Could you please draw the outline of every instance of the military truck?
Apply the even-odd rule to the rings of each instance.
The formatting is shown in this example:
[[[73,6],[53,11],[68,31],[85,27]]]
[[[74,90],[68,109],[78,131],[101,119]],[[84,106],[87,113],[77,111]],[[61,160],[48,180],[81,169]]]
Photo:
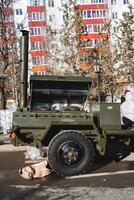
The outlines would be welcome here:
[[[70,77],[62,76],[44,76],[32,75],[30,78],[30,85],[29,96],[27,99],[27,75],[28,35],[27,31],[23,31],[22,42],[23,49],[25,50],[22,56],[22,65],[21,88],[21,95],[20,106],[17,111],[13,113],[13,122],[12,135],[18,144],[32,144],[38,145],[39,148],[48,147],[48,162],[52,169],[58,174],[64,176],[70,176],[84,173],[91,169],[97,151],[100,155],[105,155],[108,138],[112,137],[125,138],[123,137],[130,138],[134,135],[134,129],[124,129],[121,124],[120,109],[120,104],[114,103],[97,102],[95,103],[89,102],[90,91],[92,80],[88,77],[80,77],[74,76]]]

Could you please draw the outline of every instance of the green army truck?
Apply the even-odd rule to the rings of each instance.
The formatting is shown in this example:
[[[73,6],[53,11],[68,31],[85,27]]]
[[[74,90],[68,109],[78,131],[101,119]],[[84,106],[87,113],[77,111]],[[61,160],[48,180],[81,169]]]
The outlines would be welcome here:
[[[89,98],[92,81],[89,77],[80,77],[74,76],[70,77],[60,76],[44,76],[32,75],[30,78],[30,90],[28,99],[27,97],[27,68],[26,70],[27,62],[24,63],[23,60],[27,60],[27,54],[22,56],[22,66],[21,89],[21,95],[20,106],[17,111],[13,113],[13,124],[12,133],[18,144],[34,144],[39,146],[39,148],[45,147],[49,148],[47,152],[49,165],[58,174],[64,176],[70,176],[80,174],[90,170],[93,164],[95,155],[97,152],[101,155],[105,155],[108,140],[110,137],[127,138],[133,137],[134,131],[132,128],[124,129],[121,124],[120,109],[120,104],[116,103],[103,103],[99,102],[93,103],[89,102]],[[28,36],[26,31],[23,31],[24,44],[24,49],[27,50],[27,45],[26,41]]]

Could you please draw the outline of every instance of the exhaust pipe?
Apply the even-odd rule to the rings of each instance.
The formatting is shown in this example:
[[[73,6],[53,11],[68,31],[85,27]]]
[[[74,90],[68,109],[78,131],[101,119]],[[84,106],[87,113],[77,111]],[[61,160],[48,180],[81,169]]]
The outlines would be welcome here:
[[[21,47],[21,74],[20,89],[20,109],[26,108],[27,106],[27,94],[28,78],[28,50],[29,44],[28,46],[29,42],[29,31],[25,30],[21,30],[22,34]]]

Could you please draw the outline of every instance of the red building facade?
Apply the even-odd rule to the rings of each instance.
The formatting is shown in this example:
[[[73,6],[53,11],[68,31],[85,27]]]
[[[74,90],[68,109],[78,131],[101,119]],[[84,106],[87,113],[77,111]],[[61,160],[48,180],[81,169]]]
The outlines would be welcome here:
[[[78,2],[81,12],[83,20],[84,28],[83,34],[81,34],[81,39],[85,40],[87,45],[87,48],[84,50],[88,52],[81,55],[81,62],[80,67],[83,68],[89,67],[89,54],[91,54],[96,47],[100,39],[107,38],[108,36],[108,32],[103,30],[104,26],[108,21],[109,17],[108,16],[108,5],[107,0],[82,0],[84,1],[79,0]],[[92,61],[91,62],[92,64]]]
[[[86,41],[86,48],[84,48],[86,52],[85,54],[85,52],[81,54],[81,62],[80,66],[81,68],[85,68],[89,67],[89,53],[93,51],[93,50],[96,46],[99,40],[102,38],[104,38],[108,37],[108,33],[102,29],[104,25],[108,20],[108,5],[107,0],[77,0],[77,4],[78,4],[80,8],[84,26],[84,31],[81,35],[81,39]],[[30,41],[31,51],[30,51],[32,62],[32,71],[35,73],[41,74],[45,74],[45,73],[48,68],[48,60],[46,34],[46,13],[45,1],[43,0],[28,0],[28,5],[27,9],[28,15],[28,24],[30,32]],[[52,6],[54,9],[55,4],[54,4],[54,0],[50,0],[46,3],[47,5],[48,3],[47,9],[50,9],[49,14],[50,12]],[[53,3],[51,6],[48,4],[52,3]],[[101,38],[100,38],[100,31],[101,33]]]
[[[48,69],[47,60],[46,40],[46,30],[45,9],[44,1],[42,0],[28,0],[27,13],[28,11],[28,24],[30,32],[30,47],[31,47],[30,51],[32,62],[32,71],[35,73],[41,74],[45,74],[46,70]]]

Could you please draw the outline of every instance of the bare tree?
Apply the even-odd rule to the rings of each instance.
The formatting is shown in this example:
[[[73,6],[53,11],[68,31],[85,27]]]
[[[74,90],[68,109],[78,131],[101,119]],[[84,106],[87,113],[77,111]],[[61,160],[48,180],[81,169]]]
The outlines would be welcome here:
[[[13,17],[13,11],[12,7],[13,3],[13,0],[7,0],[9,1],[1,0],[0,3],[0,78],[0,86],[1,94],[2,108],[5,109],[6,107],[6,99],[10,97],[15,98],[16,93],[15,89],[17,84],[15,75],[17,74],[18,68],[18,59],[17,48],[16,44],[17,38],[15,32],[14,22]]]
[[[54,66],[55,68],[55,65],[66,67],[65,74],[70,74],[72,73],[77,75],[81,74],[80,65],[80,50],[82,47],[82,41],[80,37],[81,34],[83,29],[83,25],[82,18],[79,6],[77,5],[75,0],[68,0],[63,5],[63,11],[64,21],[62,26],[60,30],[53,30],[55,29],[49,27],[48,35],[49,39],[49,54],[50,60],[53,60]]]
[[[106,23],[103,28],[99,32],[99,37],[97,42],[95,46],[92,45],[92,41],[85,36],[88,35],[86,30],[86,26],[83,24],[82,11],[78,5],[76,5],[75,0],[70,0],[63,4],[64,23],[60,31],[54,30],[49,27],[50,38],[50,42],[53,46],[50,46],[50,59],[56,60],[54,67],[60,63],[62,63],[62,66],[67,66],[67,69],[71,69],[72,75],[81,75],[93,77],[95,80],[95,74],[93,69],[94,65],[99,65],[101,73],[100,76],[100,90],[101,94],[106,94],[114,92],[116,86],[115,79],[112,66],[112,53],[110,49],[109,37],[110,23]],[[92,90],[92,97],[96,96],[96,90],[97,88],[95,83]],[[84,64],[85,59],[87,64],[86,68],[80,68],[82,61]],[[69,75],[71,74],[69,70],[65,70],[65,75]],[[56,39],[60,40],[60,45],[57,45]]]
[[[117,41],[115,45],[114,56],[114,63],[118,63],[117,73],[118,79],[121,79],[123,83],[124,79],[125,80],[129,83],[134,81],[134,9],[131,4],[129,4],[128,9],[128,11],[123,13],[123,18],[119,21],[118,25],[119,29],[119,33],[117,34],[116,35]]]
[[[116,80],[116,76],[115,71],[113,67],[113,54],[110,47],[110,32],[111,24],[110,22],[106,22],[98,32],[98,38],[96,41],[96,46],[95,44],[94,48],[91,48],[89,54],[90,57],[89,58],[91,61],[91,66],[93,66],[89,68],[88,74],[93,77],[94,83],[92,86],[91,94],[91,98],[95,98],[97,94],[97,84],[99,84],[100,96],[101,100],[104,101],[107,95],[111,95],[113,97],[114,94],[116,90],[117,84]],[[94,69],[96,65],[99,70],[95,75],[95,71]],[[97,82],[97,77],[99,79]]]
[[[105,24],[105,30],[107,33],[107,37],[103,38],[100,43],[98,47],[99,51],[99,63],[101,71],[101,80],[100,82],[101,86],[101,90],[102,92],[106,97],[109,93],[113,98],[113,96],[116,90],[117,86],[116,76],[115,71],[113,67],[113,55],[110,46],[110,34],[109,36],[110,28],[110,24],[108,23],[109,24]]]

